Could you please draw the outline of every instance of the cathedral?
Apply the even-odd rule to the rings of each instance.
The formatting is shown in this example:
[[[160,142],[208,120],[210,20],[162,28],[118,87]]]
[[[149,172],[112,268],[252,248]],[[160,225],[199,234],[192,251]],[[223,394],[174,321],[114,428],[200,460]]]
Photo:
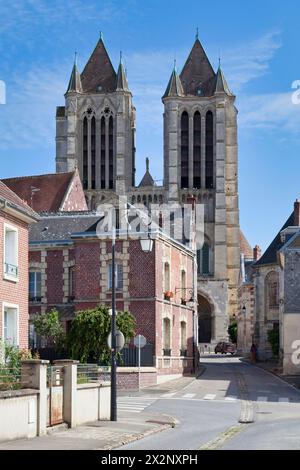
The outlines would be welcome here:
[[[227,339],[229,321],[235,319],[237,312],[237,292],[240,263],[240,238],[238,196],[237,133],[237,110],[235,106],[235,96],[231,93],[220,65],[215,72],[197,36],[180,74],[174,67],[162,99],[164,107],[164,172],[163,185],[156,185],[150,173],[148,160],[145,174],[138,185],[135,180],[135,138],[136,112],[124,67],[121,59],[116,73],[101,36],[81,74],[75,61],[65,96],[65,106],[56,107],[56,173],[65,173],[78,169],[89,209],[95,209],[100,203],[113,201],[120,196],[126,195],[131,204],[141,203],[147,205],[176,203],[182,205],[192,198],[204,206],[204,245],[197,251],[199,343],[211,347],[219,341]]]

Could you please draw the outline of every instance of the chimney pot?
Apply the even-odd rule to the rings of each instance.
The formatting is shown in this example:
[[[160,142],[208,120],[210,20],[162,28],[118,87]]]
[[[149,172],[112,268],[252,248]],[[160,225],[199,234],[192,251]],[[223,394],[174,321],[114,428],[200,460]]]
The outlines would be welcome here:
[[[262,254],[261,249],[258,245],[256,245],[253,250],[253,259],[256,261],[258,261],[261,257]]]

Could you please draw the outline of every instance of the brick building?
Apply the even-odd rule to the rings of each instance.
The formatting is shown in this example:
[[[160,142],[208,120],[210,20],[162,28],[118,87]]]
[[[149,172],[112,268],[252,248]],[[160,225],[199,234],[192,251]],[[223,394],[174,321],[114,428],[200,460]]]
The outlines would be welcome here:
[[[157,367],[159,373],[180,373],[185,369],[191,370],[193,366],[193,349],[196,336],[195,278],[194,273],[194,253],[188,248],[165,235],[160,231],[152,232],[153,246],[151,253],[147,253],[142,250],[140,241],[141,233],[130,234],[120,233],[116,243],[117,283],[117,309],[130,311],[136,319],[136,332],[144,335],[153,348],[153,365]],[[67,330],[76,312],[101,305],[111,305],[111,242],[110,235],[106,233],[96,233],[99,216],[89,212],[71,213],[44,215],[38,223],[31,227],[29,264],[30,274],[30,311],[31,319],[37,314],[55,307],[60,311],[60,318]],[[33,325],[31,325],[31,338],[34,339]]]
[[[28,345],[28,225],[38,220],[38,215],[23,201],[6,186],[0,180],[0,265],[1,269],[0,280],[0,338],[6,342],[26,349]]]

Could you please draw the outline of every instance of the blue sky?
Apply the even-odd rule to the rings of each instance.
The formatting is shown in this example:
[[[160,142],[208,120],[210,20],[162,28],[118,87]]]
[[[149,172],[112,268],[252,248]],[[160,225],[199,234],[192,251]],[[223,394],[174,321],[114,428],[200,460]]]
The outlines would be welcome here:
[[[74,51],[78,51],[78,66],[82,69],[97,41],[101,29],[113,63],[117,67],[120,48],[127,68],[129,83],[137,110],[137,161],[138,179],[143,175],[146,157],[150,157],[150,169],[156,181],[162,178],[162,109],[161,98],[171,73],[174,57],[180,70],[193,44],[197,26],[200,39],[215,69],[220,52],[224,72],[231,89],[237,96],[237,106],[239,110],[239,183],[241,226],[251,245],[259,244],[265,248],[291,212],[294,200],[300,196],[298,176],[300,169],[300,106],[292,103],[292,81],[300,80],[298,22],[300,15],[300,4],[297,0],[281,2],[254,0],[242,3],[236,0],[205,2],[201,0],[180,1],[148,0],[141,1],[131,0],[116,1],[76,0],[0,0],[0,79],[5,81],[7,89],[7,105],[0,105],[0,177],[55,172],[55,107],[64,103],[64,94],[72,67]]]

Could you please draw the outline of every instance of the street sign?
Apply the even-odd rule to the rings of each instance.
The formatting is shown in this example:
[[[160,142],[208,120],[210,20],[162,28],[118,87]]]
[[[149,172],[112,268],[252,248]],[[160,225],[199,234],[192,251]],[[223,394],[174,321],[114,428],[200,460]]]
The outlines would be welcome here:
[[[134,345],[138,348],[142,348],[146,345],[147,341],[145,337],[144,336],[139,334],[140,335],[135,336],[134,341]]]
[[[116,330],[116,351],[118,351],[118,352],[122,350],[125,344],[125,339],[123,334],[120,330]],[[111,349],[112,341],[111,332],[108,336],[107,340],[107,344],[110,349]]]

